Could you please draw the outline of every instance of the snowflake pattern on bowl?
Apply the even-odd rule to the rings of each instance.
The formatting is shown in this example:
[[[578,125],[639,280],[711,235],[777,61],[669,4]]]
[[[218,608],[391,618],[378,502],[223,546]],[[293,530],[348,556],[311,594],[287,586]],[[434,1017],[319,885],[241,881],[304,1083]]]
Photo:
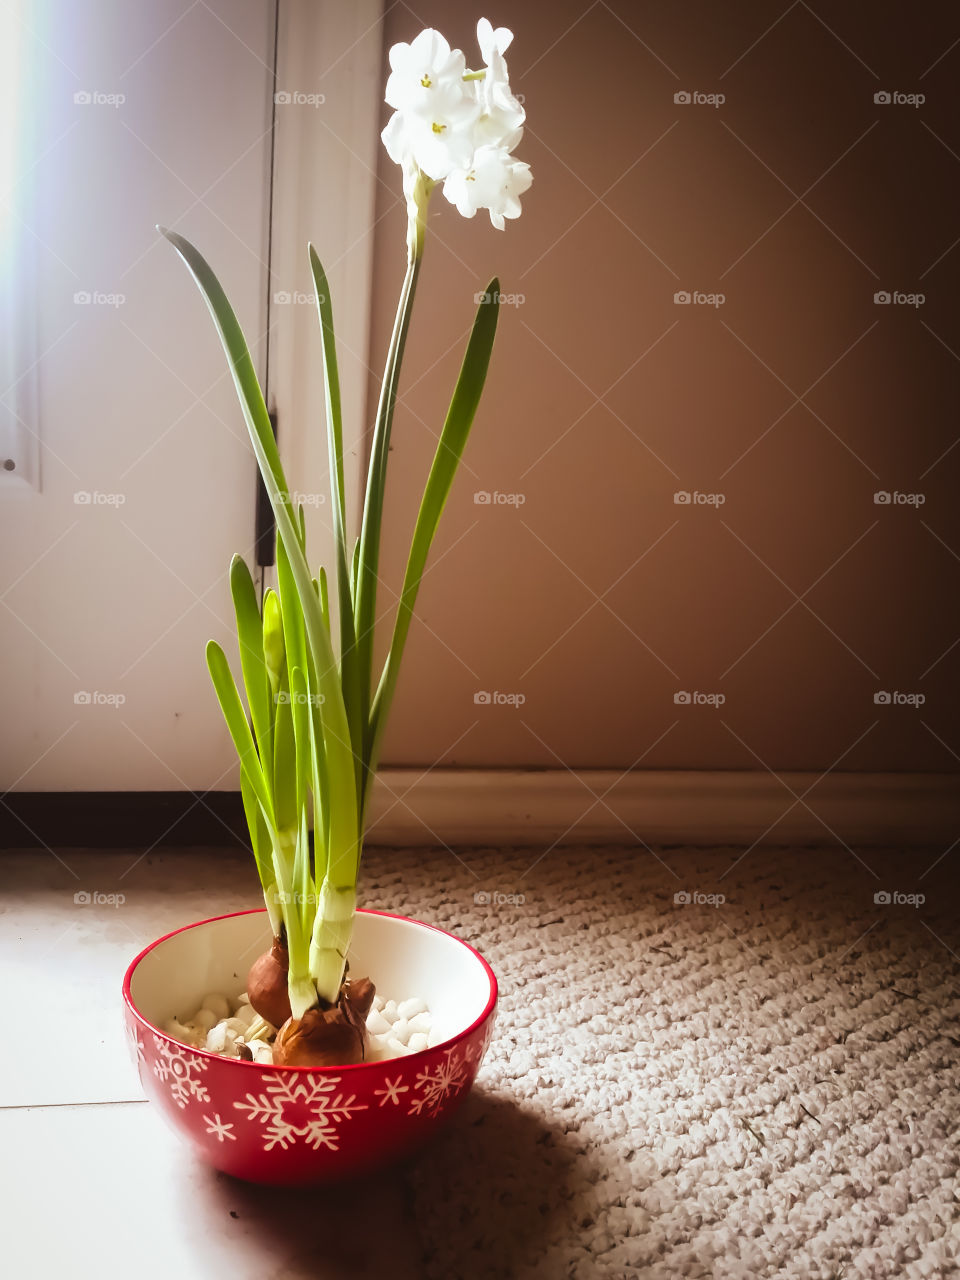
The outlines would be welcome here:
[[[248,1121],[262,1123],[263,1150],[270,1151],[277,1145],[283,1150],[301,1140],[314,1150],[324,1147],[337,1152],[339,1145],[338,1123],[351,1119],[354,1112],[367,1110],[367,1103],[356,1103],[354,1094],[348,1097],[333,1092],[341,1077],[306,1077],[298,1073],[295,1077],[279,1076],[257,1097],[248,1092],[245,1102],[233,1102],[234,1109],[247,1112]]]
[[[172,1099],[180,1109],[184,1109],[191,1098],[204,1103],[210,1101],[208,1091],[203,1081],[194,1076],[194,1072],[206,1071],[208,1064],[206,1060],[190,1052],[181,1045],[177,1045],[159,1036],[153,1035],[154,1045],[158,1055],[153,1067],[154,1073],[162,1083],[169,1084]]]
[[[447,1099],[459,1092],[467,1085],[469,1077],[468,1063],[465,1057],[458,1057],[456,1048],[445,1051],[443,1059],[434,1069],[428,1068],[419,1072],[412,1089],[419,1091],[419,1096],[411,1099],[408,1114],[426,1114],[436,1117]]]

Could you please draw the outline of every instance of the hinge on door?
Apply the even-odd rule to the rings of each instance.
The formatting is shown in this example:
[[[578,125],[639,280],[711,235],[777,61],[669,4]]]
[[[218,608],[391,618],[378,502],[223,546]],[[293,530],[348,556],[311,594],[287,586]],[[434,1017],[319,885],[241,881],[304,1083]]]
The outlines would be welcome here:
[[[263,479],[258,470],[257,481],[257,494],[255,519],[256,563],[259,568],[272,567],[275,563],[276,524],[274,515]],[[278,434],[277,411],[271,411],[269,417],[275,440]]]

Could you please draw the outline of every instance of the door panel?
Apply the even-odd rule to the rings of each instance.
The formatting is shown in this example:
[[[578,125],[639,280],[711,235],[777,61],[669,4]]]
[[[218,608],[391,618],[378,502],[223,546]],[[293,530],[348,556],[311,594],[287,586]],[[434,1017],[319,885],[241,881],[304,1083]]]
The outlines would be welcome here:
[[[177,228],[201,246],[226,285],[262,370],[267,296],[266,272],[274,9],[273,0],[169,0],[136,6],[118,0],[53,0],[31,7],[24,53],[34,61],[35,89],[24,106],[35,129],[32,160],[25,158],[20,254],[33,259],[36,277],[38,409],[32,427],[40,437],[40,488],[0,486],[0,647],[3,657],[0,787],[26,790],[202,789],[233,781],[233,758],[206,675],[202,644],[213,635],[229,646],[231,613],[226,569],[234,551],[252,552],[255,466],[225,364],[206,309],[181,263],[153,228],[158,221]]]

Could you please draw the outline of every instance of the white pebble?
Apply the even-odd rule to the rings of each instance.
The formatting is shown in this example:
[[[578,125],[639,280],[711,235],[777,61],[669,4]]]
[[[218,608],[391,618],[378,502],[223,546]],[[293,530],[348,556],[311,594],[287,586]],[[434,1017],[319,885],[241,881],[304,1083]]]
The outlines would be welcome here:
[[[242,1036],[247,1029],[248,1024],[239,1017],[231,1017],[226,1019],[224,1024],[228,1031],[232,1031],[235,1036]]]
[[[208,1008],[203,1007],[199,1010],[191,1020],[191,1025],[203,1028],[204,1032],[209,1031],[216,1023],[218,1019],[215,1013]]]
[[[204,997],[201,1007],[213,1011],[218,1020],[221,1019],[229,1018],[231,1014],[230,1004],[226,997],[218,993],[211,993]]]
[[[259,1064],[272,1065],[273,1061],[273,1052],[271,1046],[261,1041],[252,1041],[249,1046],[254,1056],[254,1061]]]
[[[398,1018],[393,1025],[392,1030],[393,1037],[405,1045],[409,1037],[409,1024],[406,1018]]]
[[[384,1006],[382,1012],[385,1019],[392,1023],[398,1018],[398,1008],[395,1001],[389,999]]]
[[[207,1034],[205,1047],[208,1051],[216,1053],[224,1053],[226,1049],[227,1028],[223,1023],[218,1023]]]
[[[428,1035],[421,1033],[410,1036],[408,1043],[409,1052],[419,1052],[428,1048]]]
[[[409,1052],[407,1046],[396,1039],[392,1037],[386,1041],[386,1050],[395,1057],[404,1056]]]
[[[189,1027],[180,1023],[177,1018],[172,1018],[164,1025],[164,1029],[167,1034],[186,1044],[192,1044],[194,1041],[194,1034]]]
[[[432,1027],[432,1020],[428,1012],[420,1012],[409,1020],[409,1029],[411,1034],[418,1033],[428,1034]]]
[[[425,1012],[427,1008],[426,1002],[419,998],[410,998],[400,1003],[398,1007],[398,1013],[401,1018],[410,1019],[417,1015]]]
[[[234,1012],[238,1012],[241,1006],[249,1005],[250,1002],[248,993],[244,990],[239,995],[234,1002]]]
[[[373,1009],[367,1017],[366,1024],[367,1030],[373,1035],[389,1035],[391,1031],[391,1023],[385,1019],[380,1011]]]
[[[381,1011],[384,1006],[384,1001],[379,995],[375,995],[372,1004],[372,1008],[377,1011]]]
[[[231,1020],[232,1023],[238,1022],[242,1024],[245,1029],[250,1027],[250,1026],[257,1016],[256,1012],[250,1004],[239,1006]]]

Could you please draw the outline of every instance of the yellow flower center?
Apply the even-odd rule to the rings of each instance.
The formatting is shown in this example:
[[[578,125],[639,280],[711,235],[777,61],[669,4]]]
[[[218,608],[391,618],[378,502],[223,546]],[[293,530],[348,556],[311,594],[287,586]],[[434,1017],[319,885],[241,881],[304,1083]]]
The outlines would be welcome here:
[[[428,89],[432,87],[432,81],[429,75],[429,73],[425,73],[422,77],[420,82],[422,87]]]
[[[432,130],[435,134],[440,135],[445,131],[447,127],[445,124],[441,124],[437,122],[433,122],[432,126]]]

